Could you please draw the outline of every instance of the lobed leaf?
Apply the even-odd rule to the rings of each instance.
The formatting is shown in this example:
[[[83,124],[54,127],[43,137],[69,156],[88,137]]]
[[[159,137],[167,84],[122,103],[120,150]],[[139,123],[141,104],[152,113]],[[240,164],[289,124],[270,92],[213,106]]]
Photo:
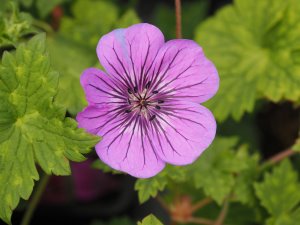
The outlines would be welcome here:
[[[260,200],[262,205],[266,208],[271,215],[278,217],[282,215],[284,217],[284,213],[289,213],[300,201],[300,194],[299,190],[300,188],[300,184],[298,181],[297,173],[292,167],[291,163],[287,159],[278,166],[273,169],[272,173],[266,173],[264,177],[264,181],[259,183],[255,183],[255,191],[257,196]]]
[[[76,161],[83,161],[85,158],[82,154],[89,152],[90,147],[94,146],[100,138],[92,136],[77,128],[77,123],[72,119],[68,118],[64,119],[65,113],[64,109],[52,102],[57,91],[58,79],[58,73],[51,69],[49,58],[45,50],[45,35],[41,34],[34,37],[26,44],[21,44],[17,49],[15,54],[7,53],[3,54],[2,64],[0,67],[0,139],[0,198],[3,202],[0,206],[0,218],[9,224],[12,211],[17,205],[20,198],[28,199],[32,191],[34,184],[34,180],[38,180],[39,176],[35,164],[36,162],[47,174],[66,175],[70,174],[69,160]]]
[[[267,0],[263,1],[241,0],[235,0],[234,4],[223,8],[216,15],[199,26],[196,31],[196,41],[203,47],[207,55],[216,65],[220,75],[220,88],[216,96],[207,103],[207,106],[213,110],[214,114],[218,120],[223,121],[230,116],[237,120],[241,118],[245,112],[253,112],[256,100],[265,98],[271,101],[278,102],[284,100],[297,101],[300,97],[299,80],[300,72],[299,56],[300,38],[300,17],[299,12],[300,6],[299,1],[290,0],[286,1],[277,1]]]

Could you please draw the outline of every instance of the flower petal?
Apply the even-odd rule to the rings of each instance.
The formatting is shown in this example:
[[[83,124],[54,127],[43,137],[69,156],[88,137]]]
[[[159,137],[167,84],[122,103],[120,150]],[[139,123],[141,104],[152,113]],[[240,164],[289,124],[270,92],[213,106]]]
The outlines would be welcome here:
[[[114,79],[125,85],[132,88],[137,87],[140,91],[142,88],[143,82],[145,83],[143,74],[146,74],[150,69],[156,56],[158,51],[164,43],[164,37],[160,30],[154,26],[146,23],[140,23],[142,24],[137,24],[125,29],[117,29],[103,36],[100,40],[97,47],[97,54],[101,64],[103,66],[110,76],[114,77]]]
[[[152,131],[155,133],[153,141],[155,145],[158,154],[162,160],[168,163],[178,165],[184,165],[189,164],[196,160],[199,156],[211,143],[215,136],[216,130],[216,122],[211,112],[206,108],[198,104],[191,102],[178,101],[165,104],[161,107],[160,112],[156,114],[156,118],[152,122]]]
[[[156,152],[151,138],[142,122],[143,118],[138,116],[133,116],[128,120],[120,125],[120,124],[109,124],[98,134],[103,135],[102,141],[96,145],[96,150],[101,160],[113,168],[117,170],[123,171],[133,176],[140,178],[146,178],[154,176],[164,168],[165,164],[158,156]],[[119,125],[116,129],[115,125]]]
[[[155,64],[152,74],[152,88],[164,95],[170,95],[170,98],[173,98],[197,102],[200,103],[206,101],[214,95],[218,89],[219,85],[219,77],[216,69],[212,62],[207,59],[204,54],[201,47],[195,41],[180,39],[179,39],[166,42],[159,52],[154,64]]]
[[[85,70],[81,76],[80,81],[84,89],[88,103],[92,105],[99,106],[106,105],[112,107],[124,104],[127,104],[127,100],[125,96],[127,90],[122,87],[118,86],[118,84],[114,83],[112,79],[106,74],[102,71],[94,68],[90,68]]]

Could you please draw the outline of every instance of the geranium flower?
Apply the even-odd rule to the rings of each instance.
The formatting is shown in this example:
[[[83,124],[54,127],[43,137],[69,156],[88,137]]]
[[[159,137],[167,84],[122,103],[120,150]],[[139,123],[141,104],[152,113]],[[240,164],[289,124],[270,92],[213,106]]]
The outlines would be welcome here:
[[[103,36],[100,40],[97,47],[97,55],[106,72],[94,68],[90,68],[84,71],[81,77],[81,83],[84,89],[89,105],[76,116],[80,127],[85,129],[89,132],[104,137],[96,146],[96,150],[101,160],[113,168],[127,173],[135,177],[144,178],[154,176],[162,170],[166,163],[177,165],[185,165],[194,162],[209,145],[215,137],[216,123],[212,113],[206,108],[198,104],[206,101],[216,93],[219,83],[218,73],[213,63],[206,58],[200,46],[192,40],[178,39],[164,42],[164,37],[160,30],[153,25],[142,23],[123,29],[117,29]]]

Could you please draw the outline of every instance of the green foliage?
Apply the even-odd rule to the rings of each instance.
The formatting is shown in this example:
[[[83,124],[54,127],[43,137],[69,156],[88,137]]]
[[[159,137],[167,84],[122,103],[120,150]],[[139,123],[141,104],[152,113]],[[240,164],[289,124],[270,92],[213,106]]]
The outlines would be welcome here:
[[[255,183],[255,188],[256,194],[260,200],[262,205],[266,208],[273,218],[269,219],[268,224],[293,224],[294,218],[299,218],[300,214],[299,215],[300,209],[293,211],[294,207],[298,205],[300,201],[300,185],[296,171],[293,170],[291,163],[287,159],[278,166],[273,169],[272,173],[266,173],[264,177],[264,181],[259,183]]]
[[[78,0],[72,7],[72,11],[74,18],[68,17],[63,17],[59,34],[53,37],[48,39],[48,43],[54,68],[62,72],[59,87],[59,91],[57,97],[57,101],[61,104],[67,107],[68,112],[72,115],[76,115],[86,104],[84,93],[79,81],[80,76],[84,69],[94,66],[98,62],[98,58],[96,56],[96,45],[102,35],[106,34],[114,27],[127,27],[140,21],[135,12],[131,9],[127,10],[119,19],[117,7],[110,1]],[[83,16],[82,15],[83,10],[89,12],[87,15]],[[99,19],[99,15],[101,15],[101,19]]]
[[[10,3],[10,4],[3,5],[3,10],[4,11],[0,10],[0,48],[5,48],[11,46],[16,46],[18,42],[19,41],[25,36],[27,35],[35,32],[31,25],[32,23],[32,19],[30,15],[28,14],[19,12],[19,11],[16,5],[11,2]]]
[[[254,195],[252,185],[257,176],[258,159],[258,155],[249,156],[246,146],[242,146],[236,150],[234,150],[237,143],[237,138],[222,138],[218,137],[213,143],[200,157],[197,161],[190,165],[185,167],[177,167],[168,165],[161,173],[154,177],[147,179],[138,179],[135,185],[135,189],[138,191],[139,201],[142,203],[146,201],[151,197],[155,197],[159,191],[163,191],[166,187],[173,188],[172,183],[191,183],[192,186],[198,189],[203,189],[206,195],[214,199],[217,203],[221,204],[225,198],[229,196],[233,192],[235,196],[235,200],[247,204],[253,203]]]
[[[0,195],[1,202],[0,209],[0,218],[9,223],[12,211],[17,206],[20,197],[24,199],[28,199],[33,189],[34,181],[40,179],[35,164],[36,163],[48,174],[65,175],[69,175],[70,171],[69,160],[78,161],[83,161],[85,158],[82,154],[89,152],[90,147],[94,146],[99,140],[99,138],[88,135],[82,129],[78,129],[75,120],[68,118],[64,119],[65,115],[64,109],[52,102],[57,91],[58,79],[58,73],[51,69],[49,58],[45,50],[45,35],[37,35],[26,44],[20,44],[14,55],[7,52],[3,56],[0,71],[0,165],[0,184],[1,182]]]
[[[236,198],[241,201],[247,203],[251,200],[251,181],[250,177],[255,176],[255,170],[253,170],[257,165],[258,159],[257,155],[250,157],[245,146],[241,146],[238,150],[234,150],[237,143],[237,138],[222,138],[218,137],[213,143],[200,157],[195,163],[187,167],[189,176],[193,178],[195,188],[203,188],[206,195],[214,199],[217,203],[221,204],[225,198],[233,192],[236,186]],[[249,183],[242,182],[249,179]],[[244,185],[237,185],[235,183]]]
[[[150,197],[156,197],[159,191],[163,191],[165,189],[166,185],[172,182],[173,181],[180,182],[184,180],[185,178],[184,170],[182,168],[173,166],[167,165],[165,169],[162,172],[155,176],[151,178],[145,179],[139,179],[136,181],[135,188],[138,192],[139,202],[142,203],[146,202]]]
[[[49,48],[50,55],[53,66],[56,70],[61,71],[60,78],[58,95],[56,97],[56,101],[67,108],[68,112],[72,115],[76,115],[86,104],[84,93],[79,81],[82,71],[87,68],[92,66],[96,63],[97,59],[94,53],[94,51],[92,52],[82,46],[75,43],[60,36],[56,36],[53,38],[47,38],[47,45]]]
[[[72,13],[74,18],[68,17],[64,17],[62,20],[60,30],[61,35],[69,39],[74,40],[84,46],[89,47],[94,50],[98,41],[101,36],[109,31],[113,26],[118,17],[118,9],[112,2],[103,0],[98,1],[92,0],[77,0],[72,6]]]
[[[153,215],[151,214],[146,217],[140,222],[138,222],[138,225],[164,225]]]
[[[215,97],[207,103],[208,107],[212,109],[217,119],[223,122],[229,115],[237,120],[241,118],[245,112],[252,112],[257,99],[265,98],[275,102],[283,100],[290,100],[295,101],[300,98],[300,91],[299,87],[300,83],[299,50],[300,26],[299,1],[290,0],[286,1],[275,1],[269,0],[263,1],[241,0],[236,0],[234,4],[223,8],[214,17],[209,19],[204,23],[200,25],[196,31],[196,41],[203,46],[207,55],[216,64],[221,78],[220,89]]]

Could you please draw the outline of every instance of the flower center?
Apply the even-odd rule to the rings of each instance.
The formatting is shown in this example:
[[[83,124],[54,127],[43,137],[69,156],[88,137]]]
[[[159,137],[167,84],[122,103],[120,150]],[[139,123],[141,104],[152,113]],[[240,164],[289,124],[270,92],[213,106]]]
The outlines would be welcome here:
[[[147,87],[141,92],[140,93],[136,87],[132,90],[128,87],[128,97],[127,102],[128,104],[125,111],[127,113],[133,113],[137,115],[142,116],[150,121],[154,120],[156,116],[156,115],[161,108],[161,104],[165,102],[159,98],[159,93],[158,91],[154,91],[150,92],[149,87],[145,86]]]

